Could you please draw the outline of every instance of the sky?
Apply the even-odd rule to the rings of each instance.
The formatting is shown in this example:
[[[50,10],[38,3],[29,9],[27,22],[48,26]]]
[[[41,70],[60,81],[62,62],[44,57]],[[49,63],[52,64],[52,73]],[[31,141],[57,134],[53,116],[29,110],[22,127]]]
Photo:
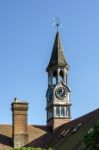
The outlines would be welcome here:
[[[72,115],[72,119],[76,118],[87,113],[96,109],[99,107],[99,0],[34,0],[0,0],[0,124],[12,124],[12,119],[11,104],[16,96],[18,98],[21,100],[25,100],[29,102],[28,119],[28,124],[39,124],[46,125],[46,96],[45,98],[47,87],[47,75],[46,68],[49,62],[52,49],[56,32],[56,28],[53,24],[54,17],[60,17],[62,26],[59,29],[61,39],[64,49],[65,58],[70,66],[69,75],[69,86],[71,90],[71,97],[72,105],[71,109]]]

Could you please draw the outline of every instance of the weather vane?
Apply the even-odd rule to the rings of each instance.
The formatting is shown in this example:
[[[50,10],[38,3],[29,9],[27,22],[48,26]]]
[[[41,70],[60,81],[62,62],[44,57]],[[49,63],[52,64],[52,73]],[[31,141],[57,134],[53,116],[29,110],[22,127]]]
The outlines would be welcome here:
[[[56,27],[58,33],[58,30],[61,25],[61,23],[60,18],[56,17],[58,18],[54,18],[54,24]]]

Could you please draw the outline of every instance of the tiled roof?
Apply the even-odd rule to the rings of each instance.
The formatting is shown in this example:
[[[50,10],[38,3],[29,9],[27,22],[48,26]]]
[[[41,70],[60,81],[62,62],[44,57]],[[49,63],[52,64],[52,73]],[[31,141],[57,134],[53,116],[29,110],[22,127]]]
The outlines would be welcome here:
[[[12,135],[12,129],[11,125],[0,125],[0,150],[9,150],[12,146],[12,137],[11,139]]]
[[[96,110],[89,113],[65,124],[59,127],[53,135],[47,127],[48,126],[34,125],[29,125],[28,128],[29,138],[28,145],[25,146],[38,147],[43,147],[50,146],[54,147],[55,150],[81,150],[83,146],[83,145],[82,141],[85,134],[93,125],[94,122],[99,119],[99,109],[96,109]],[[10,149],[12,146],[12,126],[10,125],[0,125],[0,150],[10,150]]]
[[[36,125],[31,125],[31,127],[30,125],[28,129],[29,137],[29,141],[28,146],[33,147],[46,147],[47,145],[47,143],[52,136],[51,132],[49,131],[51,130],[48,130],[47,126],[42,126],[38,125],[40,126]]]
[[[95,120],[99,120],[99,107],[98,109],[78,118],[68,123],[63,125],[57,129],[55,133],[49,143],[50,146],[54,147],[54,150],[82,150],[84,146],[83,141],[84,136],[91,127],[92,129],[93,124],[97,121]]]
[[[48,140],[52,135],[51,134],[50,130],[48,130],[47,126],[33,125],[29,125],[28,128],[29,138],[28,136],[29,140],[28,138],[28,144],[25,146],[36,147],[45,147]],[[10,125],[0,125],[0,150],[7,150],[11,149],[13,145],[12,144],[12,126]]]

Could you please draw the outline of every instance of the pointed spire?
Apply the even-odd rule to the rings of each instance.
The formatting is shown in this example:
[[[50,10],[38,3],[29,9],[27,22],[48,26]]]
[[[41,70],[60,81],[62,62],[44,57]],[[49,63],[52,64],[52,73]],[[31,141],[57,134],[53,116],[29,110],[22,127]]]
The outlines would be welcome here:
[[[57,66],[64,67],[62,66],[69,68],[69,66],[65,59],[64,54],[63,48],[60,38],[59,32],[57,32],[56,35],[53,48],[50,60],[49,64],[46,70],[48,71],[49,69],[55,66]]]

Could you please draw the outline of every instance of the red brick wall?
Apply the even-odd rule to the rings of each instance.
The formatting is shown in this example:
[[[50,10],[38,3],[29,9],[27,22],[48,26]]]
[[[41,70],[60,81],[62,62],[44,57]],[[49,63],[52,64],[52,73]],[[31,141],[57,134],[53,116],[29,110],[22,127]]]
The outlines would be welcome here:
[[[47,125],[53,129],[55,129],[60,126],[70,121],[70,119],[62,118],[56,118],[54,119],[53,119],[49,121],[48,121]]]
[[[13,131],[12,135],[13,139],[14,148],[18,148],[23,146],[27,144],[28,140],[27,125],[27,117],[28,103],[24,102],[16,102],[16,101],[12,103],[12,119],[13,123],[12,128],[13,126]]]

